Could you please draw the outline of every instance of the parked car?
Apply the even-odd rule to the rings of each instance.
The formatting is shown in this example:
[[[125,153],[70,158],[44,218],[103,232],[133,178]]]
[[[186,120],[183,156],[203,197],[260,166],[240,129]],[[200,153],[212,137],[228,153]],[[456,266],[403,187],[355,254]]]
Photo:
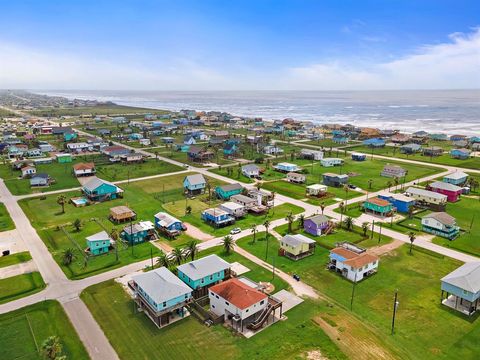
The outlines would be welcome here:
[[[235,228],[231,230],[230,233],[230,234],[235,235],[233,234],[237,234],[241,232],[241,229],[239,228]]]

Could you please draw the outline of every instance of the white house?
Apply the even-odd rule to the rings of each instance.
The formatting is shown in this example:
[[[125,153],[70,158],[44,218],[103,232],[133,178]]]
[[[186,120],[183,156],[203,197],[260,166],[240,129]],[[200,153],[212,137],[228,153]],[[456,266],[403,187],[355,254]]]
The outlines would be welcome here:
[[[241,217],[245,215],[246,209],[245,211],[245,206],[235,202],[229,202],[226,202],[219,205],[219,208],[223,210],[229,214],[235,217]]]
[[[326,193],[328,188],[326,185],[320,184],[313,184],[306,187],[306,189],[307,195],[313,196],[317,196]]]
[[[329,267],[340,273],[352,282],[357,282],[370,275],[376,272],[378,267],[379,259],[376,255],[370,254],[366,250],[349,243],[345,243],[331,250],[329,255],[330,261]]]
[[[305,149],[301,149],[300,156],[305,159],[318,160],[319,160],[323,159],[324,153],[321,151],[317,150]]]
[[[253,177],[258,177],[260,172],[260,171],[259,167],[253,164],[250,164],[242,166],[241,170],[243,175],[250,178]]]
[[[24,178],[29,177],[35,174],[36,174],[36,168],[32,166],[26,166],[22,168],[21,167],[22,177]]]
[[[292,172],[288,173],[287,174],[287,181],[294,183],[304,183],[306,179],[306,176],[303,174]]]
[[[278,154],[282,154],[284,151],[284,150],[280,148],[276,145],[268,145],[264,147],[263,152],[265,154],[274,155]]]
[[[256,204],[256,200],[253,198],[240,194],[236,195],[235,195],[230,198],[231,202],[233,202],[241,205],[245,207],[243,208],[249,209],[255,206]]]
[[[321,165],[324,167],[329,167],[338,166],[343,164],[343,160],[339,158],[324,158],[322,159],[321,160]]]
[[[89,144],[84,142],[80,142],[76,143],[68,143],[67,145],[67,149],[71,152],[72,152],[93,151],[93,147]]]
[[[436,204],[438,205],[447,203],[447,199],[448,199],[447,195],[442,194],[431,191],[413,187],[410,187],[406,190],[406,194],[411,197],[420,202],[431,204]]]

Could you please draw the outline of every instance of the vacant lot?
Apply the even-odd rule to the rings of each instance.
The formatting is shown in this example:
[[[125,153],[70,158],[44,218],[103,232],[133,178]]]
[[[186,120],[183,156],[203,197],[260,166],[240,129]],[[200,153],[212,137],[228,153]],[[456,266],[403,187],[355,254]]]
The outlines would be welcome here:
[[[9,266],[25,262],[31,260],[31,256],[29,252],[25,251],[26,252],[21,252],[12,254],[7,256],[4,256],[0,257],[0,268]]]
[[[3,279],[0,279],[0,304],[15,300],[16,299],[30,295],[37,292],[41,290],[46,286],[39,272],[34,272],[32,273],[24,274],[11,277]]]
[[[78,337],[61,306],[58,302],[49,300],[8,313],[0,315],[0,346],[2,353],[1,358],[7,360],[20,359],[37,360],[44,359],[41,355],[39,351],[43,342],[50,336],[59,336],[64,353],[68,359],[88,360],[89,357],[82,343]]]
[[[15,229],[15,226],[4,204],[0,202],[0,232],[2,231],[6,231]]]
[[[108,115],[112,116],[116,115],[135,114],[145,114],[149,113],[158,114],[164,114],[169,112],[165,111],[153,109],[132,107],[119,105],[110,104],[108,105],[101,105],[90,107],[61,108],[53,108],[38,110],[32,110],[28,112],[35,116],[44,116],[55,117],[66,116],[89,115],[95,116],[98,115]]]

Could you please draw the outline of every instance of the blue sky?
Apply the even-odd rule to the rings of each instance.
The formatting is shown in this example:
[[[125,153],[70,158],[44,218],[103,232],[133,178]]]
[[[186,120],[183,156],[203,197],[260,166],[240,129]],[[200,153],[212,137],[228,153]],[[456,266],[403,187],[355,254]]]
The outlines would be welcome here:
[[[291,89],[448,88],[478,88],[480,81],[478,70],[480,66],[480,1],[404,0],[363,1],[251,0],[209,1],[12,1],[0,0],[0,52],[7,55],[0,58],[0,87],[112,89]]]

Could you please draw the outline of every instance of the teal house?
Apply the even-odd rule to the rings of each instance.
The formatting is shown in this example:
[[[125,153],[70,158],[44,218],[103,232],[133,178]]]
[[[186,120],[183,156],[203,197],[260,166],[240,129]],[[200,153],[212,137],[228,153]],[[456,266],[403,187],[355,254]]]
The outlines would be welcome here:
[[[82,190],[85,195],[90,201],[99,202],[115,199],[123,196],[123,190],[111,183],[104,180],[98,178],[94,176],[87,182],[83,185]]]
[[[112,241],[106,231],[102,231],[86,238],[87,246],[87,250],[93,255],[98,255],[108,253],[111,242]]]
[[[193,174],[195,175],[190,175],[185,177],[183,182],[183,186],[186,192],[187,192],[192,195],[195,194],[199,194],[203,193],[206,186],[206,181],[202,174]]]
[[[72,141],[78,138],[77,133],[73,132],[64,132],[63,135],[64,141],[67,142]]]
[[[140,243],[154,239],[155,239],[155,235],[154,224],[150,221],[142,221],[135,224],[125,226],[120,234],[120,237],[131,244],[135,244]]]
[[[231,196],[237,195],[242,193],[243,189],[243,187],[238,183],[234,183],[236,184],[229,184],[218,186],[215,189],[216,196],[221,199],[226,200],[230,199]]]
[[[190,150],[190,145],[186,144],[175,144],[174,146],[176,151],[184,152],[184,153],[188,152],[189,148]]]
[[[390,216],[393,212],[394,208],[392,204],[388,201],[380,198],[379,197],[375,197],[367,200],[363,203],[363,208],[365,212],[368,212],[376,215],[385,216]]]
[[[200,297],[206,295],[209,287],[221,281],[228,279],[230,276],[230,264],[218,256],[213,254],[185,264],[183,264],[177,267],[178,278],[194,290],[194,297]]]

